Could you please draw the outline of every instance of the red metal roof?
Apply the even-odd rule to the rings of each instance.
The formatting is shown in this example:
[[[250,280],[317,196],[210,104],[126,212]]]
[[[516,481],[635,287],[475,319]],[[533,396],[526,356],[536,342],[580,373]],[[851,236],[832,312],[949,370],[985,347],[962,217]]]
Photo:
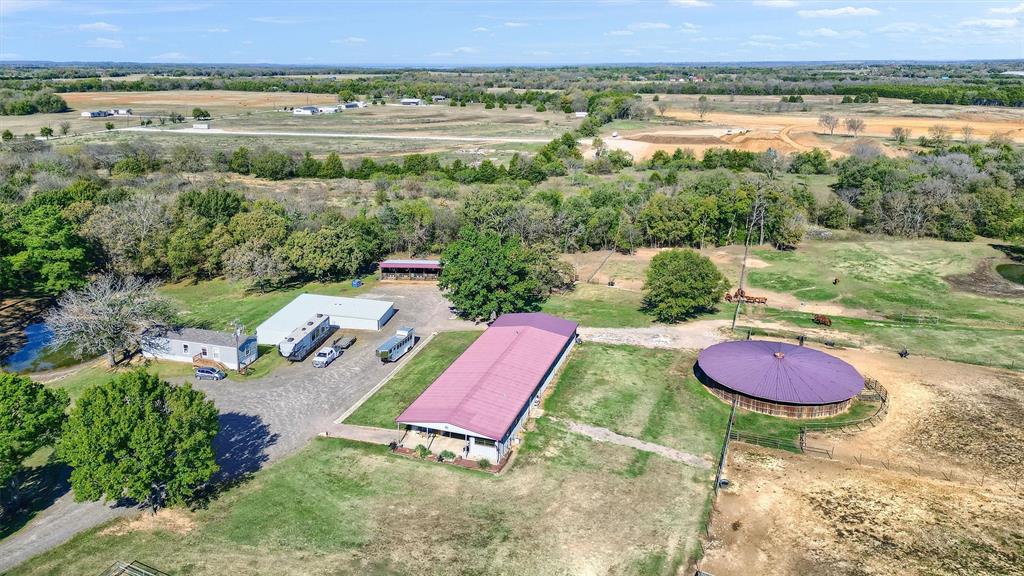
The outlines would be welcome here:
[[[499,318],[422,393],[395,421],[402,423],[432,423],[453,425],[483,437],[498,440],[502,439],[560,354],[575,334],[576,323],[540,313],[525,314],[506,314]]]
[[[386,260],[379,263],[379,267],[382,269],[421,269],[440,270],[442,267],[438,260],[400,260],[395,259],[391,260]]]

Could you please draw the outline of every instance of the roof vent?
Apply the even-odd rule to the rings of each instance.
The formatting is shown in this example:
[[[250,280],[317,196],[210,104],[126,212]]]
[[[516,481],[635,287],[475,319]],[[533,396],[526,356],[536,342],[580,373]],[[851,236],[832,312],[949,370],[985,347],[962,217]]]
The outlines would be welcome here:
[[[291,342],[294,341],[294,338],[290,337],[287,337],[286,340],[287,342]]]
[[[774,356],[779,359],[783,359],[785,357],[785,353],[781,351],[779,351],[774,353]]]

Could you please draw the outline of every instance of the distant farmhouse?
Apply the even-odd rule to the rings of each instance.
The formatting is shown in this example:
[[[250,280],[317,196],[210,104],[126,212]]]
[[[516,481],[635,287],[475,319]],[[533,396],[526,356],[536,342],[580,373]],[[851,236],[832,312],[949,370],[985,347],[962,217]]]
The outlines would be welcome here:
[[[367,104],[363,101],[351,101],[345,103],[342,105],[344,109],[348,109],[365,108]]]
[[[420,106],[424,103],[422,99],[416,98],[402,98],[399,103],[404,106]]]
[[[443,95],[434,95],[430,100],[434,103],[439,103],[447,101],[447,97]]]
[[[293,115],[315,115],[320,113],[319,107],[315,106],[305,106],[301,107],[297,107],[293,109]]]
[[[149,332],[143,343],[142,352],[144,357],[192,363],[197,366],[204,365],[214,365],[225,369],[240,370],[255,361],[258,355],[256,336],[193,328],[155,330]]]
[[[99,110],[95,111],[84,111],[81,113],[81,117],[90,118],[95,118],[106,117],[111,115],[110,111],[106,110]]]
[[[322,106],[317,106],[318,112],[322,114],[333,114],[338,112],[342,109],[338,106],[328,106],[320,105]]]

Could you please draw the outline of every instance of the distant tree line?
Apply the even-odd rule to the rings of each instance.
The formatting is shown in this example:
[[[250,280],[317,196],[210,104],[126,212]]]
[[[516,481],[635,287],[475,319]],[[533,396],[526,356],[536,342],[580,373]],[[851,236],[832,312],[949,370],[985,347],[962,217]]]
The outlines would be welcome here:
[[[3,89],[0,92],[0,115],[29,115],[37,113],[55,113],[64,112],[69,109],[64,99],[48,90],[36,91],[23,91]]]

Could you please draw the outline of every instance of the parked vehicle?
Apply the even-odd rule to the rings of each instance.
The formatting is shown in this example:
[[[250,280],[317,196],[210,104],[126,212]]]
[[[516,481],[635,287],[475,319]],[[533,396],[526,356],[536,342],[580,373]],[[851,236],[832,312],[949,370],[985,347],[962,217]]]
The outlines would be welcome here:
[[[304,360],[310,353],[318,348],[328,337],[333,329],[328,315],[318,313],[294,330],[278,346],[280,354],[293,362]]]
[[[226,378],[226,373],[217,368],[211,367],[199,367],[195,369],[195,378],[198,380],[211,380],[218,381]]]
[[[344,351],[355,343],[357,337],[351,336],[338,336],[330,346],[322,348],[314,355],[313,366],[317,368],[324,368],[340,356]]]
[[[383,362],[393,362],[398,360],[412,348],[415,343],[414,327],[402,327],[397,330],[395,335],[390,338],[379,347],[377,349],[377,356]]]
[[[340,356],[340,350],[332,346],[322,348],[315,354],[312,365],[317,368],[325,368]]]

